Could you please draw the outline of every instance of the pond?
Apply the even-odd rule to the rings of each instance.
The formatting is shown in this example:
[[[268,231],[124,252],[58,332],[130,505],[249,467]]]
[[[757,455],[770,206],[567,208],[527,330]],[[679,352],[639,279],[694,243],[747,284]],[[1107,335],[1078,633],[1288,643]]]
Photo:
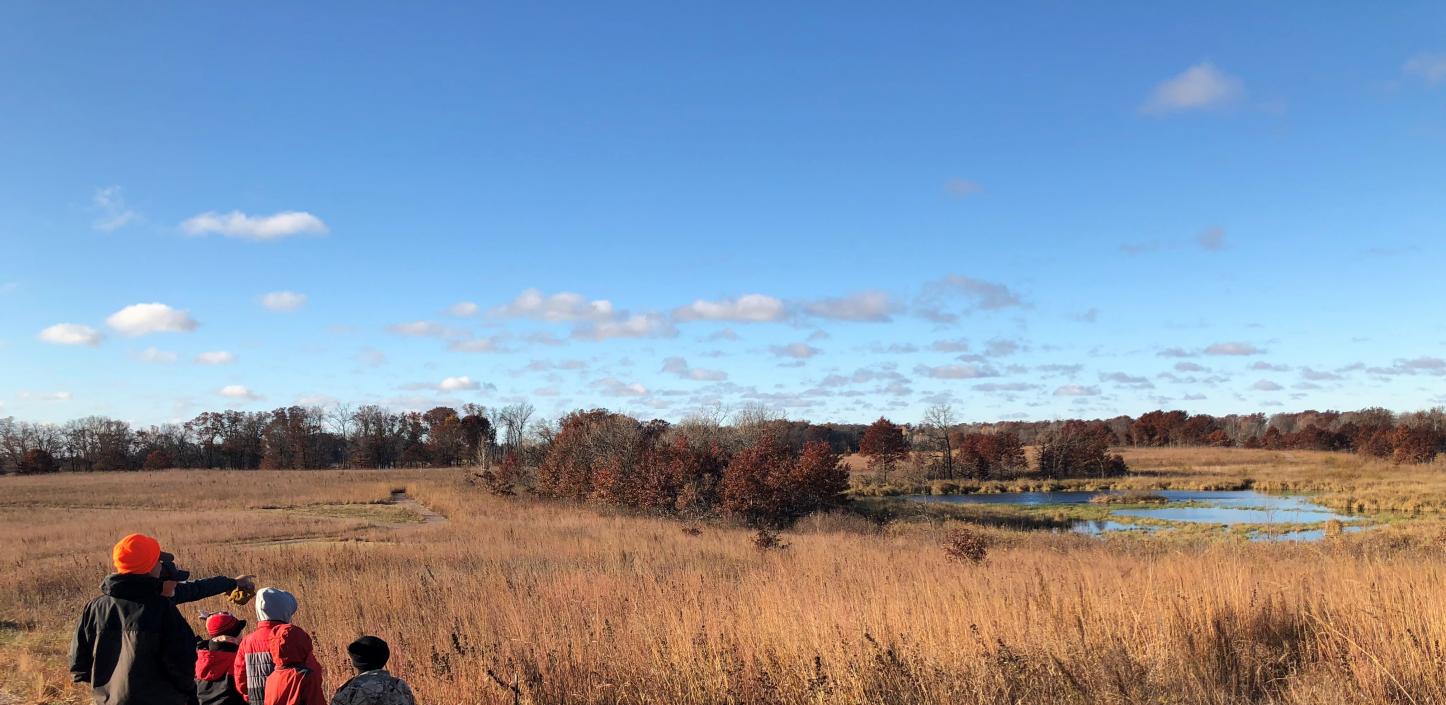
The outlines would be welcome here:
[[[1229,526],[1242,524],[1259,525],[1318,525],[1325,521],[1357,522],[1360,518],[1337,513],[1300,495],[1274,495],[1251,491],[1200,491],[1166,490],[1152,493],[1163,498],[1166,503],[1147,506],[1102,506],[1112,519],[1079,519],[1069,523],[1069,530],[1093,536],[1121,532],[1153,532],[1166,528],[1159,524],[1142,524],[1118,521],[1113,518],[1152,519],[1167,522]],[[1071,491],[1067,492],[1025,492],[934,496],[928,495],[910,496],[909,500],[964,505],[1012,505],[1024,507],[1039,507],[1089,504],[1097,496],[1112,494],[1108,492]],[[1324,529],[1303,527],[1299,530],[1274,533],[1256,532],[1251,534],[1252,540],[1287,541],[1309,541],[1324,538]],[[1364,527],[1350,526],[1347,530],[1357,531]]]

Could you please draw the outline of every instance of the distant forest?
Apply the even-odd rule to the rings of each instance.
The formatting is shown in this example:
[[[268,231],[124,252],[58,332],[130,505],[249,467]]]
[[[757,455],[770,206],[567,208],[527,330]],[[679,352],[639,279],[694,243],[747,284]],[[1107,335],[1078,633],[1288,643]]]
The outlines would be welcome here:
[[[119,420],[94,415],[57,425],[0,418],[0,471],[26,473],[184,468],[281,469],[491,466],[509,458],[523,465],[539,464],[568,419],[537,420],[533,407],[525,403],[498,407],[437,407],[425,412],[397,412],[377,406],[289,407],[259,412],[231,411],[203,412],[188,422],[136,427]],[[917,422],[895,424],[883,418],[871,425],[785,420],[760,408],[748,408],[727,418],[721,413],[688,418],[676,424],[658,420],[635,423],[661,435],[704,427],[761,429],[795,451],[819,441],[838,454],[862,453],[876,463],[926,462],[929,476],[984,478],[1022,463],[1024,445],[1048,450],[1067,446],[1049,440],[1087,439],[1100,447],[1204,446],[1343,451],[1404,463],[1427,463],[1446,450],[1446,409],[1399,414],[1379,407],[1347,412],[1325,411],[1217,416],[1165,410],[1107,419],[957,423],[949,406],[933,407]],[[1040,458],[1041,475],[1064,474],[1063,466],[1079,461],[1065,453],[1057,459]],[[1090,462],[1108,463],[1110,459],[1090,450]],[[1101,465],[1100,475],[1121,470]]]

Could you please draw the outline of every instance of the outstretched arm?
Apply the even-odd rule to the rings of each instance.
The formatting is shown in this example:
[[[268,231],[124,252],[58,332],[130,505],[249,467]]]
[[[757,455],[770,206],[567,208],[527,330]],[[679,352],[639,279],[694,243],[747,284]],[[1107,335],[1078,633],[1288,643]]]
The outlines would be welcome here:
[[[234,589],[239,585],[254,590],[254,584],[251,576],[241,576],[234,578],[223,576],[215,577],[178,583],[175,590],[174,603],[179,604],[197,601],[216,595],[227,593]]]

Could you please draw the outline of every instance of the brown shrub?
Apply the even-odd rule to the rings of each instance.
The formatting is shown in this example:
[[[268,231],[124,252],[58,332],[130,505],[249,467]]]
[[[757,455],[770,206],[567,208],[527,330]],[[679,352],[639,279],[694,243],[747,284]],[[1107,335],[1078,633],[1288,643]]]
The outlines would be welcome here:
[[[976,532],[966,528],[957,528],[950,531],[944,538],[943,547],[949,558],[963,563],[974,564],[982,563],[987,557],[989,544],[986,538]]]

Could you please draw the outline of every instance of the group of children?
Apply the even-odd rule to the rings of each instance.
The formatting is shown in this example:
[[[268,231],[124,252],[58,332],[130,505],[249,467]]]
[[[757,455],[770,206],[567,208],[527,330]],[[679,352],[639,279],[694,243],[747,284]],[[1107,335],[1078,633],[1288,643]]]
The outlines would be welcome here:
[[[298,608],[296,598],[284,590],[264,588],[255,594],[256,630],[241,638],[246,622],[225,611],[204,616],[207,637],[199,640],[195,676],[197,696],[200,705],[328,705],[323,692],[323,672],[315,657],[310,634],[290,623]],[[363,636],[349,645],[347,651],[358,673],[337,690],[329,705],[416,705],[408,684],[384,670],[390,655],[386,642],[374,636]]]

